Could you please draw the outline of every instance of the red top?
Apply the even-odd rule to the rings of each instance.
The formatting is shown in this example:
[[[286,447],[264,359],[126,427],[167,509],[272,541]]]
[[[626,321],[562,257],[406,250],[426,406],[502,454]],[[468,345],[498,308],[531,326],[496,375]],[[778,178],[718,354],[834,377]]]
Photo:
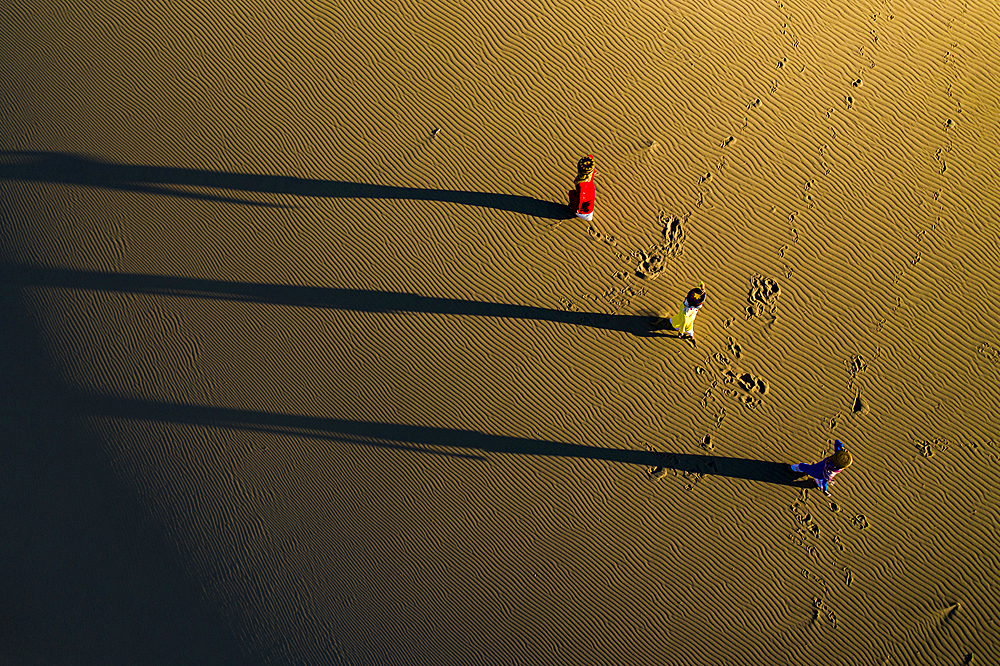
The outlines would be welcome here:
[[[593,212],[594,202],[596,194],[595,184],[591,181],[582,182],[577,185],[579,196],[578,213],[587,214]]]

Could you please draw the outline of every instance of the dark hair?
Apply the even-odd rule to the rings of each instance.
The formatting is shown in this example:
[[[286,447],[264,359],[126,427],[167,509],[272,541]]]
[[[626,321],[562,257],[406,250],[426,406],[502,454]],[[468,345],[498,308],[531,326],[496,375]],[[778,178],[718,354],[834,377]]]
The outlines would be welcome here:
[[[699,306],[704,302],[706,295],[704,291],[698,288],[695,288],[690,291],[686,299],[691,307]]]

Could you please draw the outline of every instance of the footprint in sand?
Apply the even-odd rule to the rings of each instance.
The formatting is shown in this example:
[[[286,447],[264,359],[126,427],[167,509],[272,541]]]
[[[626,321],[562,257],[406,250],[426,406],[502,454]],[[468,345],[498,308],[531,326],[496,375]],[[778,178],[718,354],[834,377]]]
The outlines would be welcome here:
[[[657,480],[661,479],[668,474],[668,468],[657,466],[648,468],[647,472],[652,479]]]
[[[638,253],[639,262],[634,272],[637,277],[653,280],[657,278],[665,269],[669,259],[677,256],[683,253],[682,248],[686,236],[682,219],[672,216],[666,218],[662,212],[658,216],[659,222],[662,226],[662,242],[651,247],[647,251]]]
[[[755,273],[751,281],[751,286],[748,296],[747,319],[762,315],[767,309],[773,316],[776,306],[777,299],[780,293],[780,288],[776,281]]]
[[[797,501],[790,506],[791,511],[795,519],[799,524],[796,531],[801,534],[807,534],[817,538],[820,533],[820,528],[811,515],[812,513],[804,512],[801,507],[801,503]],[[806,572],[802,572],[808,576]]]
[[[663,226],[663,233],[665,243],[671,256],[676,256],[682,253],[681,246],[686,238],[684,227],[681,219],[672,216],[664,220],[663,214],[660,213],[659,221]],[[709,173],[708,178],[712,177]]]
[[[761,397],[769,393],[769,384],[763,379],[759,378],[748,372],[737,374],[731,369],[727,369],[723,375],[723,382],[727,384],[735,384],[743,392],[725,390],[726,394],[737,397],[741,403],[752,409],[761,405]]]
[[[624,261],[629,262],[639,257],[641,253],[628,250],[621,245],[616,237],[599,231],[594,226],[588,226],[588,234],[594,239],[607,245],[612,248],[616,257]]]
[[[987,360],[994,366],[1000,366],[1000,350],[993,346],[988,342],[982,342],[977,349],[977,353],[984,355]]]
[[[655,246],[648,251],[641,253],[640,261],[635,271],[635,275],[640,278],[654,280],[663,272],[666,264],[667,256],[662,246]]]
[[[867,370],[868,364],[864,357],[860,355],[852,355],[849,368],[850,380],[848,388],[853,388],[855,380],[857,380],[859,374]]]
[[[632,153],[640,163],[649,163],[662,154],[662,146],[656,140],[648,139],[640,142],[638,146],[634,146],[631,151]]]
[[[838,626],[838,619],[835,612],[831,609],[819,598],[813,598],[813,615],[811,624],[814,624],[822,619],[829,624],[835,630]]]
[[[950,446],[948,440],[939,438],[935,438],[932,440],[922,441],[917,443],[916,445],[922,456],[926,458],[930,458],[934,456],[936,452],[944,452],[949,450]]]
[[[740,345],[734,341],[733,337],[727,337],[728,343],[727,348],[729,353],[733,355],[736,360],[740,359],[741,357],[742,350]]]
[[[567,299],[559,296],[558,301],[564,310],[570,312],[581,312],[580,308]]]
[[[752,408],[755,408],[760,405],[761,401],[759,397],[767,394],[769,390],[769,385],[765,380],[755,377],[751,373],[747,372],[742,374],[738,377],[738,384],[740,388],[747,392],[746,395],[742,395],[740,399],[743,403]]]

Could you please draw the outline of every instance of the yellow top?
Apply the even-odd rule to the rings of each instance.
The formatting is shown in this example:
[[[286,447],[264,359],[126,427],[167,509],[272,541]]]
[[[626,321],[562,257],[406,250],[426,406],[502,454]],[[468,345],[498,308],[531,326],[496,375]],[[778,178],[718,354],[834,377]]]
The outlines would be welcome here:
[[[674,329],[682,333],[693,333],[693,325],[698,312],[703,304],[693,307],[689,307],[686,298],[678,313],[671,318],[671,324]],[[704,282],[700,281],[696,288],[704,291]]]
[[[678,313],[671,318],[671,324],[674,329],[684,333],[689,333],[693,332],[693,327],[696,317],[701,306],[691,307],[686,307],[682,305]]]

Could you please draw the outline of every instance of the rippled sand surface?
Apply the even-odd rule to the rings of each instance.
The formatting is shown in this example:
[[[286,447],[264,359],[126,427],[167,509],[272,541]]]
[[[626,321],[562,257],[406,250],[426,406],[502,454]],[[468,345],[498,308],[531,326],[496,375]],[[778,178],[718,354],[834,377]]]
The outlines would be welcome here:
[[[4,108],[0,147],[8,440],[3,485],[10,574],[2,582],[18,663],[517,664],[986,664],[1000,662],[1000,598],[996,589],[1000,447],[1000,13],[994,4],[950,1],[493,2],[52,3],[33,0],[0,8],[0,94]],[[709,289],[692,342],[650,330],[649,318],[670,315],[699,280]],[[828,456],[839,437],[856,462],[836,478],[830,499],[785,466]],[[590,153],[596,160],[597,209],[590,224],[566,214],[578,158]]]

